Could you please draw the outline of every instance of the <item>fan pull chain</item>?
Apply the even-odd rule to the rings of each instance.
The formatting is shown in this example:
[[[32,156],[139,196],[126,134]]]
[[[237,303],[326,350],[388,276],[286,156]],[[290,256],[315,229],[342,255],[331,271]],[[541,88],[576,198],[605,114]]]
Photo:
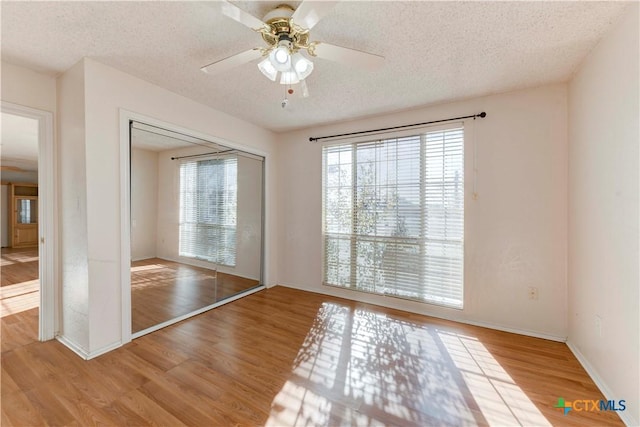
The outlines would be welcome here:
[[[285,93],[284,98],[281,103],[281,107],[284,109],[288,104],[288,94],[290,95],[294,93],[294,91],[290,83],[288,86],[288,89],[285,90]]]

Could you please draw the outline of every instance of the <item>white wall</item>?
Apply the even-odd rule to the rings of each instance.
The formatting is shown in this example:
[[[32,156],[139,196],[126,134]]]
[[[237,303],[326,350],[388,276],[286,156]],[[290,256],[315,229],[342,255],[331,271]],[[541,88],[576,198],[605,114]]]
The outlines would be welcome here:
[[[639,8],[636,2],[613,29],[590,54],[569,86],[569,243],[568,285],[569,289],[569,344],[587,367],[609,399],[626,399],[628,409],[621,414],[629,425],[640,425],[639,328],[640,324],[639,219],[640,120],[639,97]],[[601,319],[601,337],[598,331],[596,316]]]
[[[567,124],[566,85],[554,85],[529,90],[486,97],[368,119],[283,134],[280,138],[280,164],[286,166],[279,169],[279,216],[281,233],[278,250],[280,284],[388,306],[415,312],[562,339],[566,338],[566,276],[567,152]],[[465,126],[465,287],[464,310],[457,310],[322,286],[321,199],[321,143],[308,143],[308,137],[393,126],[472,114],[487,111],[487,118],[467,122]],[[478,149],[477,200],[473,200],[473,142]],[[527,289],[531,286],[538,287],[539,300],[529,300]]]
[[[59,240],[61,266],[61,315],[60,334],[63,342],[82,354],[90,351],[88,326],[89,318],[89,285],[87,247],[87,232],[86,203],[88,190],[86,185],[85,150],[85,142],[84,63],[80,62],[59,77],[57,82],[58,102],[57,109],[59,113],[57,117],[58,178]]]
[[[236,267],[218,265],[218,271],[256,280],[260,279],[261,248],[260,241],[261,237],[262,165],[260,161],[238,155],[237,234],[236,259]],[[196,147],[173,150],[167,150],[159,153],[159,163],[158,206],[157,253],[160,258],[211,268],[210,264],[204,261],[191,259],[179,256],[179,162],[170,158],[211,152],[209,148]]]
[[[121,265],[120,217],[120,170],[130,166],[120,164],[120,134],[119,111],[125,109],[182,127],[258,150],[268,156],[267,165],[267,199],[276,197],[276,186],[271,177],[276,170],[274,137],[272,133],[249,123],[222,113],[149,83],[89,59],[84,59],[85,121],[86,133],[84,166],[87,174],[78,181],[86,187],[86,230],[89,283],[89,321],[86,325],[89,338],[89,356],[95,355],[119,345],[123,340],[122,317],[121,270],[128,267]],[[270,236],[276,234],[276,224],[273,205],[267,205],[267,283],[276,283],[274,240]],[[61,215],[67,217],[66,211],[62,208]]]
[[[131,148],[131,155],[131,259],[135,261],[156,257],[156,243],[158,216],[158,152],[136,148]]]
[[[1,94],[2,100],[13,103],[55,113],[57,108],[56,93],[56,80],[54,77],[35,72],[31,70],[5,62],[1,62]]]

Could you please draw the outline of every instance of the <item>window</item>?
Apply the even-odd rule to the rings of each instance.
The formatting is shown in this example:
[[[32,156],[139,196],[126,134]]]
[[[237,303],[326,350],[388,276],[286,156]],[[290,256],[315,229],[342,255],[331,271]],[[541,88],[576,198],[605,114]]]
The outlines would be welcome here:
[[[323,147],[323,204],[324,284],[461,308],[463,301],[464,170],[463,165],[463,128],[456,128],[410,136]]]
[[[212,159],[193,161],[186,161],[180,164],[180,213],[179,236],[179,255],[208,261],[227,266],[235,266],[236,262],[237,187],[237,158],[233,157],[219,159]]]

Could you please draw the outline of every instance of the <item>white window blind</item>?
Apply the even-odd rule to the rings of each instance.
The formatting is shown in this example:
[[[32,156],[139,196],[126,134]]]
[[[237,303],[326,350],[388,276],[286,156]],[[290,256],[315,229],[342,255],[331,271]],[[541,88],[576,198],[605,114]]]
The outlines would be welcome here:
[[[236,262],[237,189],[237,157],[226,157],[225,158],[190,161],[185,161],[180,164],[180,212],[179,235],[179,255],[208,261],[227,266],[235,266]]]
[[[464,170],[463,153],[463,128],[455,128],[410,136],[323,147],[323,204],[324,280],[325,284],[382,294],[461,308],[463,303]]]

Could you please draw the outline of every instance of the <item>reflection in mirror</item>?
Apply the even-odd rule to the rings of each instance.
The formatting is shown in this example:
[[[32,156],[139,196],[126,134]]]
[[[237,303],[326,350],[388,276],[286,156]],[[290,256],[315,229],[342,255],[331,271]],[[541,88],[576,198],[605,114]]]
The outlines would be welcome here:
[[[131,122],[131,269],[132,333],[140,335],[153,330],[174,319],[201,312],[222,300],[245,292],[262,284],[263,157],[146,124]]]

